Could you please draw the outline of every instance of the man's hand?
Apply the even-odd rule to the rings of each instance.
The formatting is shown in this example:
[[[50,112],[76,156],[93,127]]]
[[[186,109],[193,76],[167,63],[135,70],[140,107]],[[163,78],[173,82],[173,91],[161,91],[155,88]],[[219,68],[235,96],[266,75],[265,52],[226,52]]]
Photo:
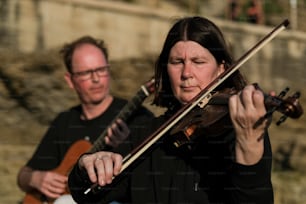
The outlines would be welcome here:
[[[113,147],[117,147],[120,144],[129,136],[130,132],[129,128],[128,127],[125,122],[120,119],[117,119],[113,125],[112,123],[112,126],[108,128],[107,133],[107,135],[104,139],[106,144]]]
[[[67,184],[67,176],[60,175],[60,174],[49,171],[33,171],[32,178],[30,184],[33,187],[37,189],[42,193],[48,197],[53,199],[57,198],[62,195],[65,191]]]

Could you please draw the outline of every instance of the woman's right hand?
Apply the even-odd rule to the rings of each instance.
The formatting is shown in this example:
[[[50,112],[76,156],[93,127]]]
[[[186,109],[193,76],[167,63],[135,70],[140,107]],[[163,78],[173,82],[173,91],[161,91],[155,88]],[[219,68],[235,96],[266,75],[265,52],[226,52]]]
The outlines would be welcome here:
[[[98,152],[91,154],[86,154],[82,156],[79,160],[78,165],[80,169],[85,169],[89,177],[90,181],[94,183],[98,183],[100,186],[104,186],[111,183],[113,179],[113,177],[119,174],[122,166],[122,156],[119,154],[111,152],[107,152],[101,151],[102,152]]]

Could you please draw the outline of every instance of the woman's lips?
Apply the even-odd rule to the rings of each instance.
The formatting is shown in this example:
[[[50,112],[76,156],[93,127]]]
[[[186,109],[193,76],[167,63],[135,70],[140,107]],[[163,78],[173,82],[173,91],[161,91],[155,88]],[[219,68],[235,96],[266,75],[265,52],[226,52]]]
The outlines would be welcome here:
[[[196,88],[198,87],[195,86],[181,86],[181,89],[185,91],[192,91]]]

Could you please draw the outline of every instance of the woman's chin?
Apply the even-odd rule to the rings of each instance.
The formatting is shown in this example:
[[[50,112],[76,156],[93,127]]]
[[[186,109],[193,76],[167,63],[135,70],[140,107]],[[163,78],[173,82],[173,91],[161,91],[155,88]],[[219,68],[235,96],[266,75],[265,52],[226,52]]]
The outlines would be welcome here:
[[[192,97],[186,97],[182,98],[179,100],[182,105],[183,103],[183,105],[188,103],[189,102],[194,98]]]

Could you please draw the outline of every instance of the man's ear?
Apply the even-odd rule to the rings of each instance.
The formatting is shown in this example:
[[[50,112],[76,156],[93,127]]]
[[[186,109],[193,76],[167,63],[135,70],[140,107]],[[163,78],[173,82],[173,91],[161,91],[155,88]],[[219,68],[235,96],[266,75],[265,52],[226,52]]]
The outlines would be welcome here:
[[[74,85],[71,79],[71,74],[68,72],[66,72],[64,76],[66,82],[71,89],[74,89]]]

